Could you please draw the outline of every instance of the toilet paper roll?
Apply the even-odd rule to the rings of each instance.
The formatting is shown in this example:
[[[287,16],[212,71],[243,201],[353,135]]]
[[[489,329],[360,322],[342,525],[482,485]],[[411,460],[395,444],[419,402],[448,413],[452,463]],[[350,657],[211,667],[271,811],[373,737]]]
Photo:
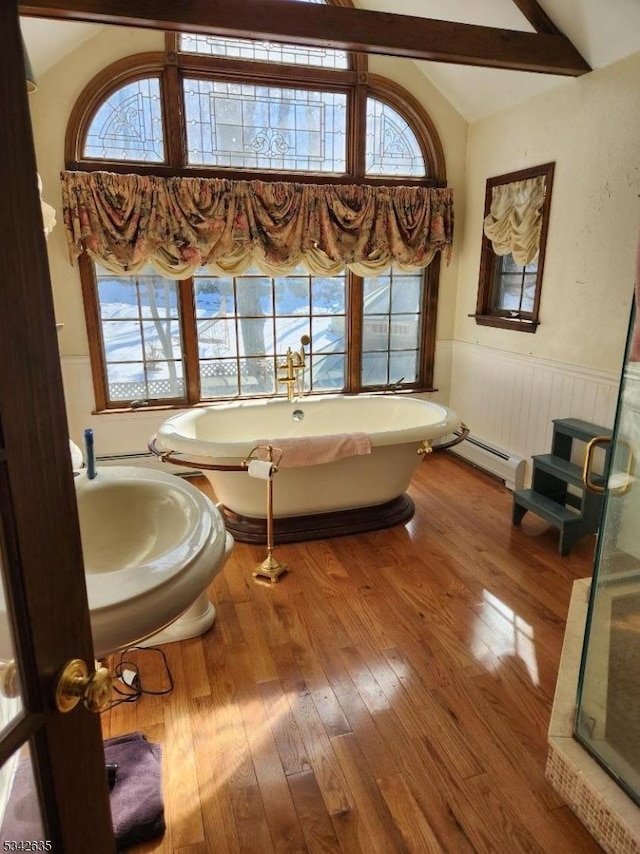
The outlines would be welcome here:
[[[248,474],[252,477],[263,480],[269,480],[272,474],[273,468],[273,464],[267,461],[253,459],[249,461],[248,470]]]

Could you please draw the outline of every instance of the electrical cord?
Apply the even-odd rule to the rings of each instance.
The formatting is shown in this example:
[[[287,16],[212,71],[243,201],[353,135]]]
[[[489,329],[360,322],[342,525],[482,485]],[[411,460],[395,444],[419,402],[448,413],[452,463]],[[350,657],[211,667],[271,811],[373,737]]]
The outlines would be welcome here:
[[[131,646],[121,651],[119,658],[114,667],[115,678],[112,691],[120,697],[113,699],[103,712],[108,711],[118,705],[125,703],[136,703],[143,695],[162,696],[170,694],[174,687],[174,681],[164,651],[157,647],[151,647]],[[161,656],[169,687],[161,690],[156,690],[145,687],[142,683],[139,664],[125,658],[132,650],[141,653],[155,653]],[[122,686],[126,686],[127,690],[123,690]]]

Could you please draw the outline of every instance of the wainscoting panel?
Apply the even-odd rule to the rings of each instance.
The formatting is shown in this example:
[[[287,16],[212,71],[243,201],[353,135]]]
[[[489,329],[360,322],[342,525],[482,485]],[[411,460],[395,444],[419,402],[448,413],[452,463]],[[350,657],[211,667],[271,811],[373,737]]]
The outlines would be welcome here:
[[[146,453],[148,440],[156,431],[165,419],[181,411],[168,409],[151,411],[140,410],[123,413],[94,414],[95,406],[90,361],[88,356],[61,357],[61,364],[69,429],[69,436],[79,447],[83,447],[84,428],[89,427],[94,429],[96,454],[99,458],[104,456]]]
[[[450,404],[469,427],[472,435],[508,453],[524,457],[527,461],[528,477],[530,473],[530,458],[533,454],[544,453],[550,449],[553,419],[572,417],[611,427],[613,423],[620,379],[619,375],[527,356],[523,356],[465,342],[453,342]]]

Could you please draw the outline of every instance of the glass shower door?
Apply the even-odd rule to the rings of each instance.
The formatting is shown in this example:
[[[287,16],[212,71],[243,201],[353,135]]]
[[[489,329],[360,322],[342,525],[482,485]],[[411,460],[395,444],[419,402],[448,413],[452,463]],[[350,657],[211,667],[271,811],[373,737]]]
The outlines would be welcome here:
[[[574,735],[635,801],[640,804],[640,480],[640,361],[631,361],[630,356],[638,351],[630,333],[618,402],[603,509],[603,515],[597,545],[578,692],[578,706]]]

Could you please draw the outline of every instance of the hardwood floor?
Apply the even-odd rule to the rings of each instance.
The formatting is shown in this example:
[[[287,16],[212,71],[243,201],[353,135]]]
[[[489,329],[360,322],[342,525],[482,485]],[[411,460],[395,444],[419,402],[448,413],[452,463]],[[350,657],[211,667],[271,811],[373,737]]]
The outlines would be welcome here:
[[[546,736],[572,582],[591,573],[594,537],[585,537],[565,559],[557,555],[557,532],[527,513],[521,528],[511,527],[511,495],[500,483],[446,454],[433,455],[423,463],[410,489],[418,511],[408,526],[352,537],[277,547],[275,554],[293,570],[273,587],[254,583],[250,572],[265,555],[262,547],[239,544],[210,590],[219,615],[213,629],[201,638],[164,647],[175,682],[173,694],[119,706],[103,717],[105,737],[139,729],[162,745],[167,831],[163,839],[134,850],[177,854],[299,852],[454,852],[538,852],[548,854],[602,850],[545,781]],[[141,681],[154,688],[163,682],[155,655],[140,653]]]

